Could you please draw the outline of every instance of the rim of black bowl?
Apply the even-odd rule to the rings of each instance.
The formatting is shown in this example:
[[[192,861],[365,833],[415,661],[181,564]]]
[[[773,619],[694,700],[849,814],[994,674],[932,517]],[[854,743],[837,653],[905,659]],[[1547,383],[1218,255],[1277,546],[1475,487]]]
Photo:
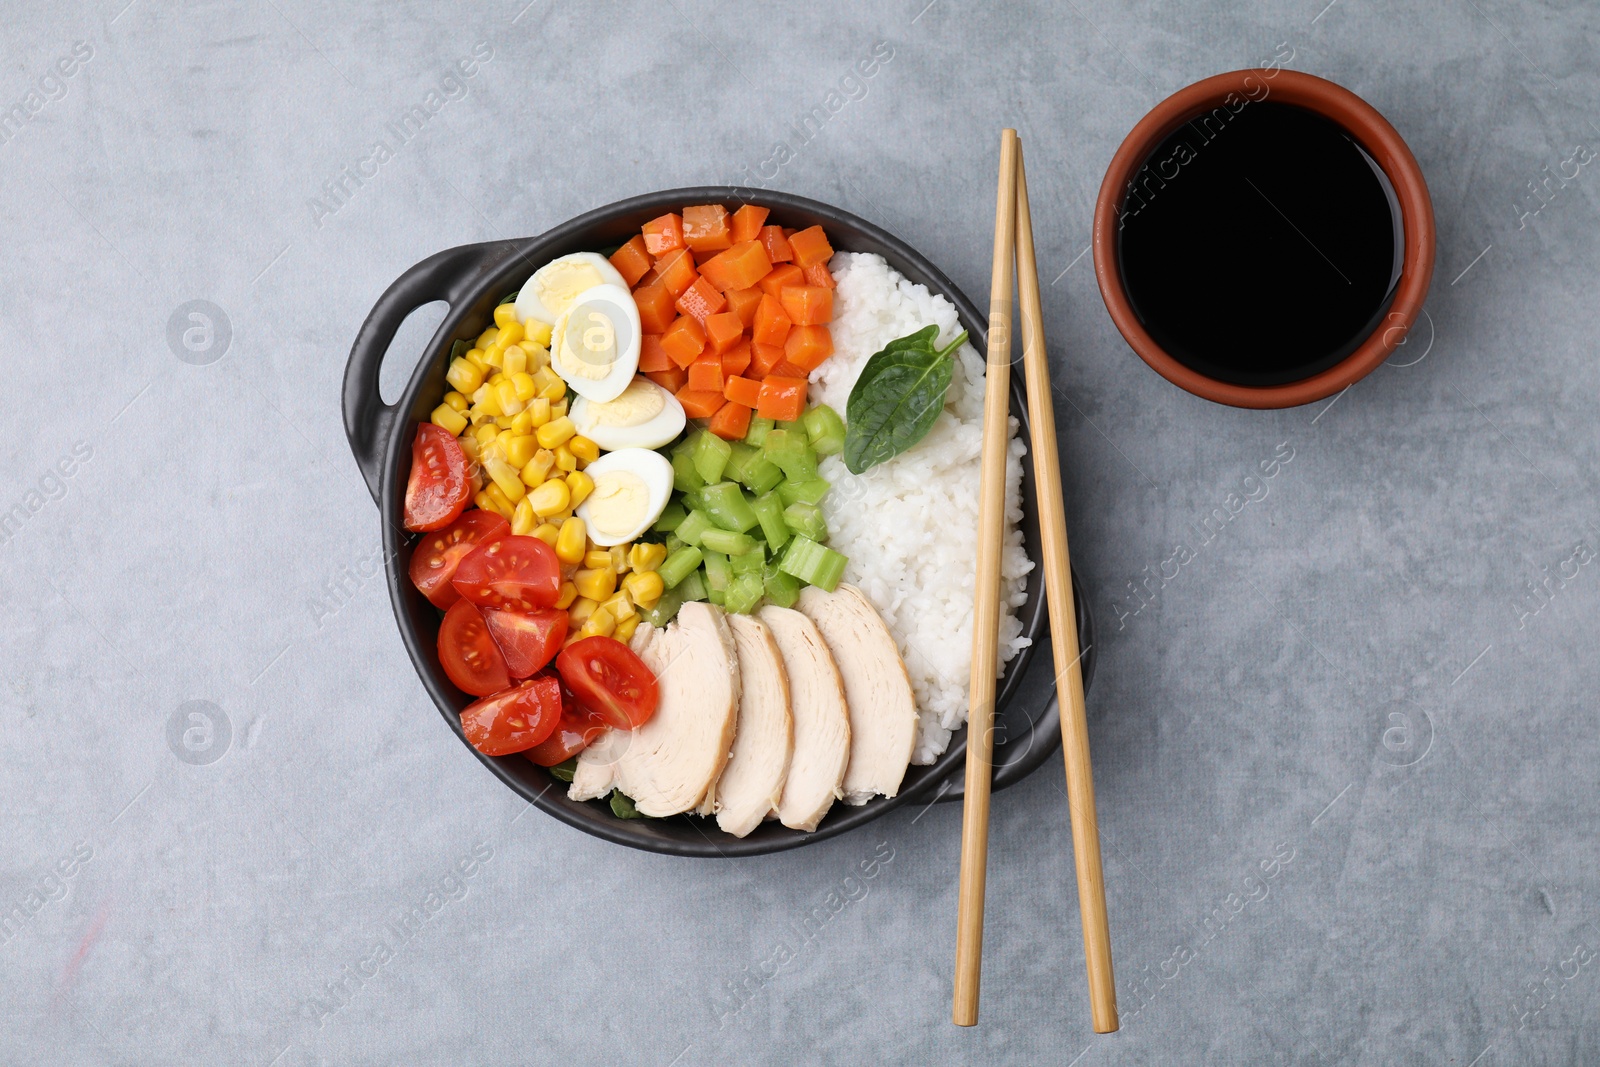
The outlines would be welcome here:
[[[603,801],[571,801],[559,779],[522,756],[490,757],[475,750],[463,737],[458,714],[472,700],[449,683],[439,664],[435,647],[440,615],[407,579],[410,555],[417,538],[401,527],[404,481],[399,472],[415,428],[443,398],[446,356],[455,338],[474,336],[492,322],[493,308],[537,267],[559,255],[616,246],[657,215],[692,203],[753,203],[770,208],[782,224],[823,224],[836,251],[876,252],[905,277],[949,298],[979,352],[986,348],[986,322],[975,304],[938,268],[895,235],[843,209],[788,193],[709,186],[659,191],[630,198],[582,214],[536,237],[464,246],[437,254],[414,267],[390,288],[418,293],[415,306],[451,296],[450,308],[397,403],[383,408],[387,425],[361,426],[347,381],[345,402],[347,429],[380,508],[389,592],[404,643],[424,685],[452,732],[497,778],[530,803],[572,827],[614,843],[662,854],[708,858],[750,856],[802,847],[848,832],[927,795],[964,766],[966,727],[956,730],[946,751],[931,765],[910,766],[896,798],[878,797],[859,807],[836,803],[815,832],[795,831],[769,820],[744,838],[735,838],[693,816],[628,820],[615,817]],[[1005,709],[1048,627],[1039,566],[1027,578],[1027,600],[1017,614],[1031,643],[1010,662],[997,688],[996,709]],[[1039,560],[1039,539],[1031,462],[1023,462],[1023,542],[1031,559]],[[1022,440],[1029,440],[1026,404],[1018,374],[1013,375],[1010,406]],[[360,437],[374,454],[363,457]],[[356,349],[369,340],[365,328]]]

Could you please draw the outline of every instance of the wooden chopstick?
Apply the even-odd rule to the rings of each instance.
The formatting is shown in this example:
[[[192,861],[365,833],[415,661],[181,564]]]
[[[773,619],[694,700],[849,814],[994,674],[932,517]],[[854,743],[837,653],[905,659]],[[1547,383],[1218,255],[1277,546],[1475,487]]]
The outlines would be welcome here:
[[[981,962],[992,761],[994,696],[996,687],[1000,565],[1005,527],[1005,468],[1009,434],[1008,430],[1017,168],[1020,148],[1015,129],[1002,130],[988,330],[976,578],[974,594],[972,662],[971,666],[958,913],[957,950],[952,1019],[956,1025],[971,1026],[977,1023]]]
[[[1024,167],[1019,146],[1016,179],[1016,258],[1036,494],[1058,698],[1093,1030],[1105,1034],[1119,1029],[1089,744],[1080,653],[1069,557],[1049,366],[1045,346],[1042,309]]]

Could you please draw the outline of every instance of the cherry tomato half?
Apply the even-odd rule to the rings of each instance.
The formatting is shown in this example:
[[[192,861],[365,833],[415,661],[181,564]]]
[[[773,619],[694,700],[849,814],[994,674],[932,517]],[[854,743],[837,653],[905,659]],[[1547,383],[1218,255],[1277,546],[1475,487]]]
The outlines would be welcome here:
[[[471,496],[471,481],[466,454],[454,436],[433,423],[424,423],[419,426],[412,448],[412,465],[407,484],[404,506],[404,523],[407,529],[415,531],[432,531],[446,526],[461,514]]]
[[[459,600],[447,612],[439,630],[438,651],[441,664],[450,680],[462,691],[475,696],[486,696],[507,688],[512,682],[503,656],[492,638],[477,606],[466,600]]]
[[[460,562],[452,581],[461,596],[482,606],[506,610],[523,611],[553,607],[559,597],[561,581],[559,561],[553,549],[541,539],[524,535],[510,535],[479,547]]]
[[[552,676],[542,676],[523,681],[514,687],[475,702],[461,712],[462,729],[468,741],[486,755],[499,756],[528,750],[544,741],[556,727],[562,711],[559,683]]]
[[[423,536],[414,548],[409,570],[410,577],[414,584],[436,607],[447,609],[461,597],[450,582],[461,561],[481,544],[489,543],[509,535],[511,527],[504,517],[491,511],[475,508],[465,512],[446,529]]]
[[[514,678],[528,678],[544,668],[560,649],[568,633],[569,621],[566,611],[556,609],[536,609],[530,612],[518,612],[484,608],[482,612],[489,631],[504,656],[510,675]]]
[[[658,681],[643,661],[624,644],[614,638],[597,636],[580,640],[564,648],[555,660],[557,669],[578,700],[597,714],[609,725],[622,730],[630,730],[645,724],[655,713],[659,699]]]
[[[564,681],[561,685],[563,709],[557,726],[545,740],[526,753],[529,759],[539,766],[552,767],[565,762],[585,749],[607,729],[605,722],[578,701]],[[551,676],[560,677],[551,671]]]

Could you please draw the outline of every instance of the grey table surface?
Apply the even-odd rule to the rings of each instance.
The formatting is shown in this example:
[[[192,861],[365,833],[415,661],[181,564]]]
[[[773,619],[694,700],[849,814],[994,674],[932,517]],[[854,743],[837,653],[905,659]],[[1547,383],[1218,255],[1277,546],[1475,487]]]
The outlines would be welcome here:
[[[3,426],[0,688],[0,1062],[89,1064],[862,1063],[1590,1064],[1600,1062],[1597,658],[1596,181],[1582,160],[1600,140],[1595,7],[1503,1],[988,7],[965,2],[616,5],[514,0],[483,5],[173,4],[164,0],[12,3],[1,36],[0,351],[9,388]],[[997,131],[1019,128],[1030,162],[1074,550],[1101,628],[1092,731],[1123,1030],[1091,1033],[1060,762],[995,798],[981,1026],[949,1024],[960,808],[907,809],[814,849],[744,861],[687,861],[611,847],[526,808],[451,738],[405,657],[376,566],[380,523],[345,444],[338,403],[344,359],[365,312],[404,268],[444,246],[535,233],[592,207],[651,189],[739,180],[835,202],[900,234],[978,296],[987,284]],[[1271,59],[1348,85],[1386,113],[1421,160],[1438,213],[1438,264],[1425,320],[1394,360],[1333,400],[1276,413],[1227,409],[1187,396],[1143,367],[1110,324],[1085,254],[1098,182],[1122,135],[1159,99],[1194,79]],[[428,121],[404,143],[387,126],[416,104]],[[392,396],[421,340],[385,368]]]

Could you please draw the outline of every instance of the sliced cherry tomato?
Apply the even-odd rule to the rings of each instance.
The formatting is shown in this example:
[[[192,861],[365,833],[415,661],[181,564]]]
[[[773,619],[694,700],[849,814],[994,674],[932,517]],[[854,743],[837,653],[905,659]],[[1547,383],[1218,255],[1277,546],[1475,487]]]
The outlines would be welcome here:
[[[482,606],[506,610],[523,611],[553,607],[559,597],[561,581],[560,563],[553,549],[541,539],[524,535],[511,535],[481,546],[461,561],[452,580],[461,596]]]
[[[482,612],[489,631],[504,656],[510,675],[514,678],[528,678],[544,668],[560,649],[570,626],[567,612],[559,609],[536,609],[530,612],[505,611],[485,608]]]
[[[447,611],[439,631],[438,652],[441,664],[452,682],[463,691],[475,696],[485,696],[507,688],[512,683],[504,658],[491,636],[478,607],[468,600],[460,600]]]
[[[614,638],[597,636],[583,639],[565,648],[556,659],[557,669],[578,700],[597,714],[609,725],[622,730],[631,730],[646,723],[655,713],[659,699],[658,681],[643,661],[624,644]]]
[[[404,525],[412,531],[432,531],[446,526],[461,514],[471,496],[469,464],[465,453],[455,437],[442,428],[431,423],[424,423],[419,426],[412,448],[413,461],[407,484],[404,506]]]
[[[475,508],[465,512],[446,529],[425,535],[414,548],[409,573],[414,584],[436,607],[447,609],[461,597],[450,582],[462,559],[480,545],[497,540],[510,534],[510,525],[504,517],[491,511]]]
[[[585,749],[608,728],[603,720],[579,702],[563,680],[561,686],[563,709],[558,725],[546,740],[526,753],[529,759],[540,766],[553,767],[565,762]],[[560,677],[551,671],[551,676]]]
[[[542,676],[523,681],[514,687],[476,701],[461,712],[462,727],[467,740],[486,755],[499,756],[528,750],[544,741],[555,729],[563,711],[559,684],[554,677]]]

